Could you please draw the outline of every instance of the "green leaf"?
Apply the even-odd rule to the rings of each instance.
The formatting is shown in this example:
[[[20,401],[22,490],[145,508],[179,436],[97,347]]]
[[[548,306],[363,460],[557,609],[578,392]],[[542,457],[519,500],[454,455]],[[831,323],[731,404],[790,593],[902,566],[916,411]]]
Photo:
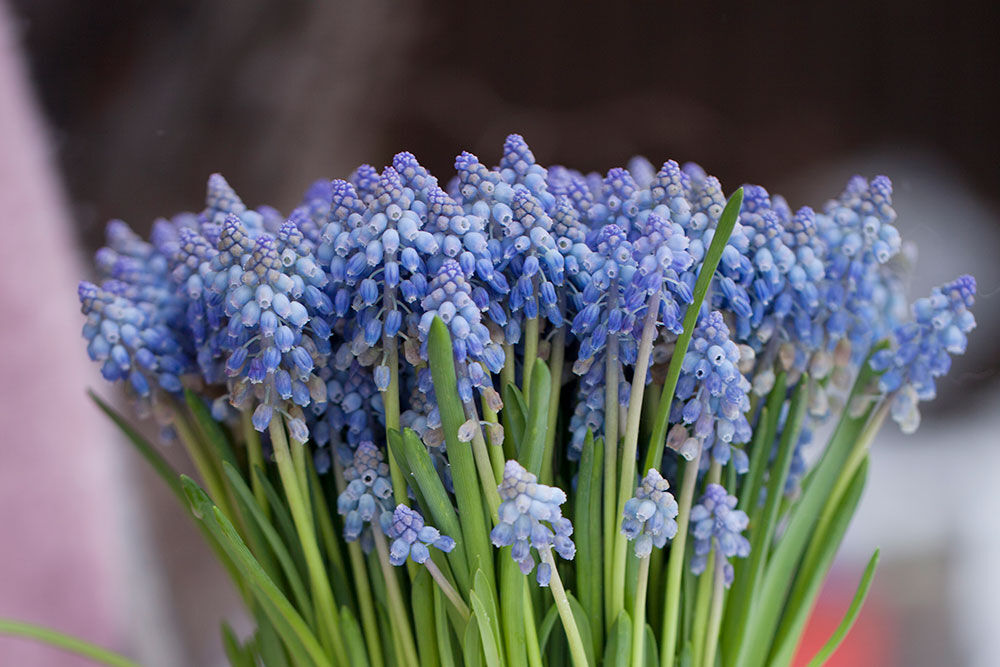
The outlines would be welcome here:
[[[295,563],[295,567],[299,573],[307,573],[305,560],[298,534],[295,530],[291,516],[283,500],[262,469],[256,467],[252,472],[257,478],[267,497],[277,529],[281,532],[281,542],[291,549],[290,553]]]
[[[582,448],[574,507],[575,525],[575,539],[578,551],[576,559],[576,585],[581,603],[587,615],[595,650],[603,646],[604,619],[603,614],[602,560],[603,554],[601,530],[601,491],[604,451],[603,442],[599,440],[595,443],[592,432],[588,429]]]
[[[458,508],[470,571],[474,571],[480,565],[490,581],[495,580],[492,545],[489,540],[489,530],[485,522],[486,511],[471,446],[458,440],[458,431],[465,418],[464,410],[458,394],[455,368],[451,341],[446,325],[437,316],[431,324],[428,340],[429,364],[435,389]]]
[[[417,434],[412,429],[404,429],[401,448],[403,455],[397,458],[401,465],[405,462],[415,486],[423,497],[421,507],[430,515],[439,531],[455,539],[455,547],[447,556],[461,591],[467,590],[471,583],[464,538],[458,516],[435,468],[427,450]]]
[[[805,415],[808,402],[808,376],[803,375],[794,390],[786,422],[779,445],[777,458],[770,468],[766,501],[762,513],[755,512],[757,519],[751,526],[751,551],[746,563],[739,571],[741,578],[734,591],[741,603],[729,604],[734,619],[731,631],[733,635],[731,643],[724,642],[725,650],[733,651],[745,641],[753,641],[748,633],[749,608],[759,602],[756,592],[766,564],[778,518],[779,505],[783,497],[788,474]],[[773,437],[772,426],[770,422],[759,425],[758,430],[766,433],[760,449],[771,450],[769,436]],[[770,415],[780,412],[780,405],[773,392],[764,414]],[[784,389],[783,373],[775,388]]]
[[[540,651],[543,655],[545,653],[549,639],[558,619],[558,607],[553,603],[546,612],[539,627],[538,635]]]
[[[869,591],[879,559],[880,551],[876,549],[867,566],[854,597],[844,617],[834,633],[823,647],[809,663],[808,667],[821,667],[826,661],[837,649],[852,627],[863,605]]]
[[[603,667],[628,667],[631,656],[631,619],[627,612],[622,609],[618,615],[609,635],[603,658]]]
[[[412,582],[410,599],[415,626],[415,633],[418,646],[418,653],[421,666],[436,667],[441,663],[436,639],[435,618],[433,604],[433,592],[435,585],[427,568],[422,567],[417,570]]]
[[[54,630],[36,625],[7,619],[0,618],[0,635],[8,635],[31,639],[87,658],[97,663],[114,667],[139,667],[138,663],[101,647]]]
[[[496,620],[477,593],[473,592],[471,596],[471,605],[476,618],[485,661],[488,667],[499,667],[501,663],[500,649],[497,635],[492,628],[496,625]]]
[[[531,372],[531,378],[528,417],[523,439],[518,450],[518,460],[525,468],[529,472],[537,476],[541,474],[542,465],[545,455],[546,429],[548,422],[549,395],[551,386],[551,377],[548,369],[544,362],[537,359]]]
[[[254,602],[254,615],[257,625],[257,630],[254,637],[256,646],[263,665],[270,667],[289,667],[288,659],[281,640],[269,619],[259,604]]]
[[[681,369],[681,364],[689,346],[701,307],[722,256],[723,251],[737,221],[743,197],[743,189],[739,188],[730,197],[721,215],[710,245],[698,274],[693,292],[693,300],[686,312],[683,323],[683,332],[677,339],[661,394],[652,435],[643,470],[654,468],[659,469],[665,445],[670,408]]]
[[[351,666],[366,667],[370,664],[368,658],[363,639],[361,628],[353,614],[346,606],[342,606],[340,610],[340,622],[341,626],[344,630],[343,635],[344,635],[347,652]]]
[[[182,476],[181,483],[195,515],[204,523],[236,565],[251,588],[256,598],[289,649],[301,664],[313,664],[319,667],[327,667],[330,663],[317,640],[303,619],[263,570],[247,548],[235,528],[194,481],[186,476]]]
[[[224,651],[231,667],[256,667],[252,654],[248,653],[247,648],[241,644],[229,624],[224,621],[221,625],[221,631]]]
[[[433,590],[433,599],[435,622],[435,634],[440,659],[441,667],[455,667],[456,663],[452,643],[452,635],[449,629],[448,619],[445,608],[446,602],[443,592],[436,586]]]
[[[658,645],[652,627],[648,624],[646,624],[645,638],[644,659],[646,667],[659,667]]]
[[[503,413],[505,432],[505,444],[509,441],[513,447],[512,451],[516,454],[520,450],[526,427],[529,410],[526,402],[519,388],[511,383],[503,386]]]
[[[502,615],[502,624],[505,652],[508,664],[527,665],[526,637],[524,617],[525,576],[521,573],[517,564],[510,556],[511,547],[503,547],[500,551],[500,581],[499,602]]]
[[[854,476],[826,531],[821,535],[814,535],[818,547],[811,559],[808,554],[798,572],[772,648],[772,654],[779,660],[791,661],[809,616],[852,518],[860,501],[867,478],[868,462],[867,457]]]
[[[488,630],[492,635],[498,656],[502,658],[502,639],[499,624],[499,606],[495,589],[491,580],[487,580],[484,572],[479,568],[474,577],[474,594],[483,606],[483,609],[487,615],[479,614],[479,627],[481,633]],[[490,658],[489,650],[485,650],[485,654],[488,662]],[[489,649],[484,638],[484,649]]]
[[[484,659],[484,652],[480,635],[479,624],[477,620],[477,615],[474,608],[473,613],[466,628],[463,640],[463,656],[466,667],[482,667]]]
[[[567,598],[576,624],[579,631],[586,655],[588,665],[596,665],[596,656],[594,643],[590,628],[588,615],[580,603],[571,592],[566,591]]]
[[[184,392],[186,404],[194,417],[196,425],[204,439],[211,445],[216,454],[213,459],[227,462],[234,467],[239,469],[238,459],[221,425],[213,417],[201,397],[190,390],[186,388]]]
[[[227,462],[224,462],[224,471],[237,497],[238,502],[241,502],[245,512],[245,516],[249,516],[264,538],[274,554],[289,585],[297,606],[306,616],[307,620],[312,626],[312,604],[304,584],[287,548],[275,529],[266,518],[262,510],[257,504],[255,498],[238,471]]]
[[[118,427],[144,459],[148,462],[154,471],[176,496],[186,509],[187,501],[178,474],[154,446],[133,427],[116,411],[107,404],[93,390],[88,390],[88,394],[95,403]]]

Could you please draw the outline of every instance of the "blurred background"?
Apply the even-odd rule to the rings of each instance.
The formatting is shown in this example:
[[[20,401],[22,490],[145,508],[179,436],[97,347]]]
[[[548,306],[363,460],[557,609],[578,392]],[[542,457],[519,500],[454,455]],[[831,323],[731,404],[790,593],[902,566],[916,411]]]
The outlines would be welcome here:
[[[41,620],[126,651],[150,665],[220,665],[218,620],[225,615],[240,627],[237,601],[193,527],[123,443],[114,442],[87,403],[83,386],[111,393],[85,365],[74,292],[109,218],[122,218],[143,233],[157,216],[201,208],[207,174],[221,171],[251,207],[266,202],[288,212],[312,179],[343,177],[362,161],[381,166],[405,148],[445,180],[463,148],[494,164],[507,133],[521,132],[543,164],[563,163],[589,172],[624,165],[631,155],[699,162],[729,189],[750,181],[785,195],[794,208],[835,197],[851,174],[887,174],[894,180],[900,232],[921,249],[911,291],[916,297],[964,272],[976,274],[981,293],[969,352],[940,384],[942,398],[926,406],[921,431],[905,438],[889,425],[875,451],[866,495],[818,610],[807,641],[818,647],[837,624],[873,547],[882,547],[882,562],[867,608],[833,665],[995,665],[1000,663],[1000,496],[992,492],[1000,469],[1000,261],[1000,86],[999,10],[994,2],[927,3],[845,0],[831,10],[777,3],[635,3],[591,10],[578,4],[430,2],[244,2],[0,0],[0,198],[8,217],[0,250],[0,342],[17,341],[0,355],[0,420],[21,425],[23,457],[5,456],[0,475],[0,519],[16,539],[0,538],[0,615]],[[0,640],[0,664],[39,665],[82,664],[14,640]],[[41,305],[23,290],[24,270],[59,296]],[[38,503],[24,502],[39,474],[53,478]],[[30,437],[51,444],[51,451],[28,444]]]

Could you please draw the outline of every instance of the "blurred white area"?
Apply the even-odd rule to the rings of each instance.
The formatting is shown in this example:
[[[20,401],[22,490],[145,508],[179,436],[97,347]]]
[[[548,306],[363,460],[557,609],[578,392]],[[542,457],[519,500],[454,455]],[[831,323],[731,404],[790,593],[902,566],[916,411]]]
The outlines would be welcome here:
[[[782,190],[803,195],[802,201],[789,199],[793,208],[806,203],[816,206],[839,191],[851,174],[887,174],[893,181],[897,223],[904,240],[915,242],[920,250],[910,289],[911,299],[927,294],[932,287],[969,272],[977,278],[979,294],[974,312],[979,326],[971,333],[966,356],[956,360],[950,375],[938,382],[938,392],[949,409],[943,410],[933,402],[922,404],[923,424],[914,435],[904,436],[893,421],[886,424],[874,445],[866,491],[834,567],[854,585],[876,546],[882,553],[873,591],[899,620],[898,663],[907,667],[938,667],[942,664],[993,667],[1000,663],[1000,498],[997,488],[1000,477],[1000,372],[995,363],[1000,323],[1000,223],[1000,217],[977,198],[955,170],[937,156],[915,149],[889,149],[856,156],[800,174]]]

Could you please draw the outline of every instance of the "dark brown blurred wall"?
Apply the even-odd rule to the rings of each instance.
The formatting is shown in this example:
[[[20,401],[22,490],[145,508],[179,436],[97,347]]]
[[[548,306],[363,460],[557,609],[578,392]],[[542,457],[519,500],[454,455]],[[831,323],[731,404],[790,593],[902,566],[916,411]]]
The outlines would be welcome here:
[[[343,176],[358,162],[386,163],[397,150],[410,149],[435,172],[449,174],[453,155],[466,148],[493,162],[506,132],[521,131],[544,160],[596,169],[624,163],[633,153],[700,161],[730,185],[746,181],[771,183],[808,165],[866,147],[917,143],[953,158],[986,196],[995,199],[1000,162],[998,11],[994,2],[916,3],[912,2],[768,3],[671,3],[591,4],[428,2],[423,3],[191,2],[76,2],[69,0],[15,0],[36,80],[57,137],[59,153],[87,247],[97,247],[104,220],[122,216],[141,229],[156,215],[198,206],[206,174],[219,169],[253,205],[265,201],[288,209],[311,178]]]

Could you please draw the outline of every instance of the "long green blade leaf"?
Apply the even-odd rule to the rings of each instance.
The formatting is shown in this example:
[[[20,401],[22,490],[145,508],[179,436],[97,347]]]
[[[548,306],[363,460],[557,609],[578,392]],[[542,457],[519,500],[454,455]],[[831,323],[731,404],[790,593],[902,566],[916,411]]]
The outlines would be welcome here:
[[[458,394],[456,374],[451,339],[446,325],[439,318],[435,318],[429,331],[428,350],[431,371],[445,438],[447,452],[452,471],[452,476],[469,566],[471,573],[481,566],[490,581],[495,581],[492,547],[489,540],[489,530],[485,522],[486,510],[471,446],[458,440],[458,431],[465,418],[464,410]]]
[[[826,661],[837,649],[852,627],[861,609],[868,594],[879,559],[880,553],[877,548],[867,566],[854,597],[844,617],[834,633],[823,647],[810,662],[808,667],[821,667]]]

